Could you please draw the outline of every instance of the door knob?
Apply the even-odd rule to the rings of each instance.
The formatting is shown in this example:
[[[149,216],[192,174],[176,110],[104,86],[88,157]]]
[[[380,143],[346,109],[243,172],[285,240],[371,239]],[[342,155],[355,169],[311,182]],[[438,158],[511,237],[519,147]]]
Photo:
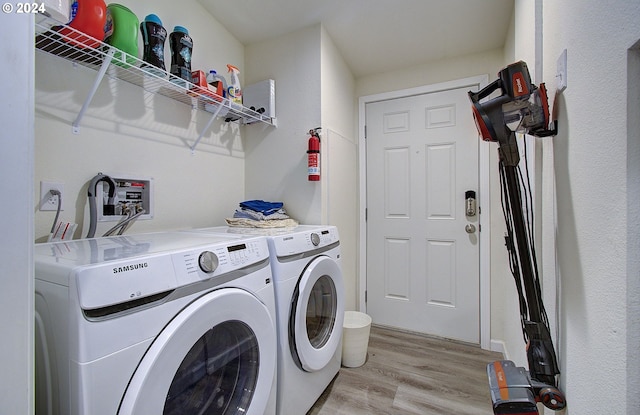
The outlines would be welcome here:
[[[470,234],[475,233],[476,229],[476,227],[472,224],[467,224],[465,227],[465,231]]]

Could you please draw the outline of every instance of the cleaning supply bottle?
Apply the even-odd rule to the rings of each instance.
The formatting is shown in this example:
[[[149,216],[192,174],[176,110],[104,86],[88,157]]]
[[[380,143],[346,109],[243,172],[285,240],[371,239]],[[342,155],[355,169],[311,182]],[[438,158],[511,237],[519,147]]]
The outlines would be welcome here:
[[[217,74],[217,71],[213,70],[210,70],[207,76],[207,82],[210,86],[210,89],[217,95],[221,97],[226,97],[227,85],[225,78]]]
[[[227,64],[228,71],[230,74],[230,83],[227,89],[227,98],[231,101],[232,105],[238,106],[242,107],[242,92],[239,77],[239,69],[231,64]]]
[[[95,48],[99,47],[101,41],[104,40],[104,30],[106,22],[106,5],[104,0],[73,0],[71,4],[71,11],[70,9],[71,21],[68,25],[76,31],[65,27],[60,28],[60,32],[63,36],[63,40],[79,48]]]
[[[154,14],[148,14],[140,25],[140,29],[142,34],[144,47],[143,52],[143,60],[145,63],[142,67],[145,71],[164,78],[166,75],[164,53],[164,49],[167,32],[158,16]]]
[[[170,35],[170,47],[172,55],[170,73],[179,79],[171,78],[170,80],[178,85],[186,87],[186,84],[180,80],[192,82],[191,69],[191,60],[193,45],[192,37],[190,37],[187,29],[181,26],[175,26],[173,31]]]
[[[217,113],[218,117],[226,118],[229,111],[229,106],[222,100],[226,95],[226,80],[214,70],[210,70],[206,77],[209,89],[214,95],[214,103],[205,106],[205,110],[213,113]]]
[[[105,32],[105,38],[104,42],[128,54],[124,55],[118,52],[114,54],[113,62],[117,65],[127,68],[136,64],[136,59],[138,56],[138,19],[134,13],[126,7],[120,4],[112,3],[107,6],[107,14],[104,32]]]

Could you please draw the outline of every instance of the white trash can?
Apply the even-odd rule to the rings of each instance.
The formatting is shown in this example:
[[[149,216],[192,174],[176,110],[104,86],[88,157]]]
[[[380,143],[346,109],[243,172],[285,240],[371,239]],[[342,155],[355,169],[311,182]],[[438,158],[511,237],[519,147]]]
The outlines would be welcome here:
[[[343,329],[342,360],[342,365],[346,367],[358,367],[363,365],[366,361],[369,337],[372,320],[370,316],[364,313],[353,311],[345,311]]]

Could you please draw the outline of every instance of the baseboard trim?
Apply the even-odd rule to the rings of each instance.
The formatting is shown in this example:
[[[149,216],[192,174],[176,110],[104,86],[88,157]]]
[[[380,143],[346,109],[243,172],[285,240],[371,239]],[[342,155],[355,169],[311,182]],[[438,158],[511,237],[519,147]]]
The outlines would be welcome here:
[[[492,339],[491,341],[490,350],[496,352],[502,353],[503,356],[505,360],[508,360],[508,356],[506,346],[504,341]]]

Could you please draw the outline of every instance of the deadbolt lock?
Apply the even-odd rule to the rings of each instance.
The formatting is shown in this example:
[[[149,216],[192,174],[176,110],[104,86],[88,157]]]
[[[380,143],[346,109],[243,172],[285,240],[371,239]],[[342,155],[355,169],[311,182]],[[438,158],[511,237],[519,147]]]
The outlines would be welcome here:
[[[472,190],[469,190],[465,192],[465,212],[466,216],[471,217],[476,215],[477,207],[476,196],[476,192]]]

